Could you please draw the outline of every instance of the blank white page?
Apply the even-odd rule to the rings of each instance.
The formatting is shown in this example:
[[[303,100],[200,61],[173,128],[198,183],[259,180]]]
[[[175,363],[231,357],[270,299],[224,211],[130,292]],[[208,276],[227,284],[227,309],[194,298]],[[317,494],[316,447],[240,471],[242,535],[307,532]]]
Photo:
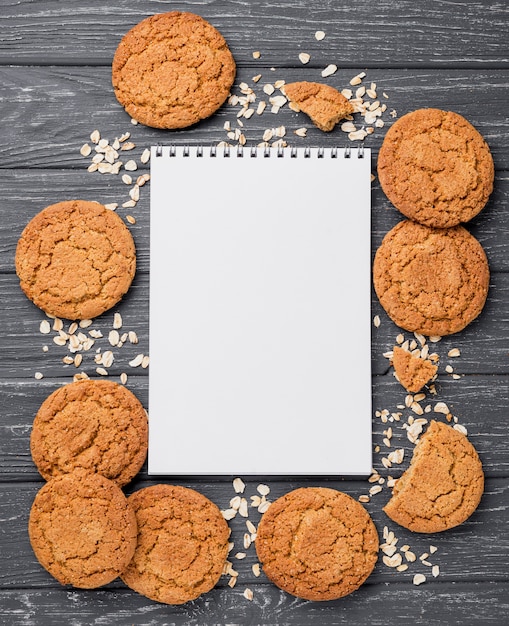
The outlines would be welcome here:
[[[195,474],[330,475],[365,475],[371,473],[370,258],[370,150],[352,149],[348,159],[343,149],[307,150],[269,150],[231,149],[228,157],[219,147],[214,157],[209,148],[158,147],[151,154],[149,443],[148,470],[150,474],[191,475]]]

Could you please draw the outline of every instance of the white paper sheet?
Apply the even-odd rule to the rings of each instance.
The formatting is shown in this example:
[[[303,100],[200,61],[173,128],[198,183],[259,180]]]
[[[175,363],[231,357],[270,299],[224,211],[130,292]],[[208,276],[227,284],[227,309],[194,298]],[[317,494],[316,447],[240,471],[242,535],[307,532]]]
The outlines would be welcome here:
[[[163,147],[161,157],[153,147],[151,156],[149,474],[365,475],[371,472],[370,261],[370,151],[360,158],[356,147],[346,159],[342,149],[336,152],[311,150],[308,157],[300,148],[292,159],[289,148],[279,158],[274,148],[266,158],[262,149],[245,149],[240,157],[233,148],[227,158],[219,147],[215,158],[206,147],[197,156],[195,148],[187,149]]]

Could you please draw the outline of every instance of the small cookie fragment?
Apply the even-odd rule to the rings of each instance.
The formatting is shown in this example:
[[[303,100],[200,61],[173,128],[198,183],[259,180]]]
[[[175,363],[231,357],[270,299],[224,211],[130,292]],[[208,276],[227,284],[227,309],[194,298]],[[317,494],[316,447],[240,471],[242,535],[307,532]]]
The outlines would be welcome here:
[[[136,518],[121,489],[111,481],[100,475],[78,470],[72,473],[56,477],[45,484],[37,494],[31,508],[28,527],[30,542],[37,558],[43,567],[63,585],[69,584],[78,588],[93,589],[111,582],[124,570],[134,554],[136,543]]]
[[[118,215],[98,202],[79,200],[69,200],[50,205],[38,213],[28,224],[23,231],[17,245],[15,260],[16,270],[22,290],[34,304],[50,315],[71,320],[90,319],[96,317],[117,304],[128,290],[135,275],[136,263],[136,251],[131,233]]]
[[[396,482],[391,498],[383,510],[396,523],[414,532],[429,533],[444,531],[463,523],[478,507],[484,488],[484,475],[481,462],[476,450],[464,434],[441,422],[431,421],[429,426],[416,445],[410,466]]]
[[[235,77],[236,67],[233,57],[222,35],[210,23],[194,13],[173,11],[148,17],[133,27],[121,40],[114,55],[112,66],[112,82],[116,98],[132,118],[150,127],[170,129],[184,128],[210,116],[226,101]]]
[[[284,591],[301,598],[314,601],[333,600],[351,593],[360,587],[370,574],[377,560],[379,543],[377,531],[369,515],[362,505],[348,495],[333,489],[309,487],[296,489],[277,499],[263,516],[258,526],[256,542],[257,555],[268,578]]]
[[[457,113],[430,108],[417,110],[403,116],[392,125],[385,137],[378,156],[378,175],[383,190],[395,207],[408,218],[428,226],[440,228],[452,227],[470,220],[484,208],[493,189],[494,173],[494,163],[489,147],[481,135],[467,120]]]
[[[354,109],[348,100],[338,91],[332,87],[325,84],[304,81],[302,82],[289,83],[284,86],[284,92],[291,102],[310,117],[313,123],[320,129],[325,132],[330,132],[340,120],[353,113]]]
[[[374,287],[381,304],[394,323],[406,330],[428,336],[443,336],[461,331],[481,313],[487,297],[489,284],[489,268],[485,252],[480,243],[462,226],[445,229],[431,228],[405,219],[387,233],[376,253],[373,266],[373,277]]]
[[[428,360],[414,355],[408,351],[398,346],[394,346],[392,362],[395,372],[399,381],[408,392],[412,393],[416,393],[422,389],[437,373],[438,367]]]
[[[79,468],[101,474],[121,487],[128,483],[140,470],[146,458],[148,446],[148,422],[145,410],[134,394],[122,385],[107,380],[83,380],[65,385],[56,390],[43,402],[34,419],[30,442],[32,458],[42,476],[47,480]]]
[[[196,598],[212,589],[219,580],[225,564],[228,552],[229,528],[218,507],[203,495],[189,488],[160,484],[141,489],[133,493],[128,500],[135,513],[138,527],[138,537],[136,551],[129,565],[121,575],[122,580],[133,590],[153,600],[168,604],[182,604]]]

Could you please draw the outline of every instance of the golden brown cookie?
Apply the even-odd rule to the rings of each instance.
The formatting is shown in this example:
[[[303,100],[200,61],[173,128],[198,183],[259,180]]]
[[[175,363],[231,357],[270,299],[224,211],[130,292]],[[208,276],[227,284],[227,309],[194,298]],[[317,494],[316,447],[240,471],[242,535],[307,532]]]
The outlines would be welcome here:
[[[339,91],[325,84],[304,81],[287,84],[284,87],[284,92],[290,101],[297,106],[300,110],[308,115],[316,126],[323,131],[327,132],[332,131],[337,122],[353,112],[354,108],[351,104]]]
[[[127,565],[133,556],[136,544],[136,518],[121,489],[111,481],[100,475],[78,470],[72,473],[56,477],[45,484],[35,497],[30,513],[28,530],[31,544],[37,558],[43,567],[62,584],[69,584],[75,587],[90,589],[104,585],[114,580]]]
[[[123,386],[111,381],[101,380],[83,380],[65,385],[52,393],[41,405],[34,420],[30,441],[32,458],[42,476],[47,480],[58,475],[71,472],[78,468],[99,473],[121,486],[127,484],[141,468],[146,458],[148,445],[148,426],[146,411],[134,394]]]
[[[422,109],[406,114],[394,123],[385,136],[378,158],[378,174],[382,188],[393,205],[407,217],[428,226],[444,228],[454,226],[471,219],[483,209],[493,189],[494,173],[493,159],[487,143],[475,128],[464,118],[456,113],[431,108]]]
[[[229,528],[217,506],[200,493],[188,488],[163,484],[159,484],[136,491],[129,498],[129,503],[135,512],[138,526],[137,548],[133,558],[121,577],[131,589],[155,601],[170,604],[181,604],[194,599],[213,588],[221,576],[228,552]]]
[[[135,246],[130,232],[119,216],[99,203],[82,200],[72,200],[50,205],[35,216],[25,228],[17,245],[15,264],[21,287],[29,299],[48,314],[73,320],[93,318],[114,306],[128,290],[135,274],[136,262]]]
[[[236,66],[232,55],[223,37],[213,26],[198,15],[174,11],[148,17],[132,28],[122,39],[115,53],[112,66],[112,81],[116,97],[129,115],[141,123],[152,127],[170,129],[184,128],[210,116],[225,102],[235,77]]]
[[[489,283],[489,270],[487,258],[481,244],[462,226],[446,229],[434,229],[406,220],[396,225],[385,237],[375,255],[373,270],[373,280],[376,293],[383,307],[394,322],[403,329],[429,336],[441,336],[455,333],[463,329],[481,313],[486,300]]]
[[[429,426],[416,445],[410,466],[396,482],[391,498],[383,510],[395,522],[414,532],[431,533],[447,530],[464,522],[478,507],[484,488],[484,476],[481,462],[475,449],[466,436],[452,427],[438,421],[431,421]]]
[[[411,393],[416,393],[422,389],[437,373],[438,367],[429,360],[414,355],[410,352],[398,346],[394,346],[392,362],[397,379],[406,390]]]
[[[258,557],[268,578],[284,591],[304,599],[316,601],[337,599],[353,592],[367,579],[374,567],[378,557],[379,540],[374,524],[364,507],[348,495],[330,488],[309,487],[296,489],[277,499],[263,516],[257,529],[256,548]]]

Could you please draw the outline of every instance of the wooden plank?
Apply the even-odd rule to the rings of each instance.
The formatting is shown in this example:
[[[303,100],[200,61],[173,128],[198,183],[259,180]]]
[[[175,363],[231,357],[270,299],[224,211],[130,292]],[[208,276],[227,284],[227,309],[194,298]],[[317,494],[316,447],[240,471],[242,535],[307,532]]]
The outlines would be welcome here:
[[[136,242],[138,272],[147,272],[149,267],[149,210],[150,182],[140,189],[140,200],[134,208],[122,208],[121,204],[130,199],[128,193],[131,186],[124,184],[120,176],[104,175],[97,172],[88,173],[83,166],[79,170],[67,169],[0,169],[0,187],[2,191],[2,219],[0,223],[0,273],[14,271],[14,256],[18,237],[29,220],[43,208],[55,202],[78,197],[102,202],[120,204],[116,212],[124,218],[129,214],[135,217],[137,224],[129,225]],[[486,251],[492,272],[509,272],[509,223],[507,219],[507,206],[509,202],[509,172],[505,170],[496,173],[493,193],[483,211],[474,219],[466,225],[469,230],[480,242]],[[389,203],[377,179],[372,186],[372,250],[377,249],[386,233],[404,217]],[[135,172],[133,178],[140,174],[149,172],[149,165]],[[376,172],[376,156],[372,157],[372,171]],[[143,143],[136,152],[137,158],[145,147]],[[265,201],[274,202],[270,194]],[[231,198],[231,202],[238,202],[237,198]]]
[[[459,381],[443,376],[437,385],[439,393],[435,396],[428,395],[420,404],[424,410],[429,405],[432,410],[419,417],[444,421],[444,415],[432,411],[438,402],[445,402],[452,413],[467,430],[470,439],[480,455],[486,475],[490,477],[509,476],[509,441],[507,437],[507,398],[509,394],[509,381],[507,376],[468,376]],[[39,481],[40,477],[31,459],[29,441],[32,422],[37,410],[48,395],[63,384],[72,382],[73,367],[62,368],[58,377],[20,381],[4,379],[0,386],[0,405],[10,408],[4,414],[0,428],[0,481],[22,482],[29,480]],[[390,476],[398,477],[409,464],[414,447],[410,442],[403,427],[410,416],[418,417],[412,410],[398,408],[405,403],[405,392],[391,374],[385,377],[374,377],[373,382],[373,445],[381,449],[373,454],[373,465],[383,478]],[[129,376],[127,385],[144,405],[148,409],[148,388],[149,380],[145,370]],[[405,450],[405,461],[387,470],[382,463],[382,458],[397,447]],[[400,414],[399,422],[390,418],[385,422],[375,413],[383,411]],[[383,442],[387,428],[392,427],[393,433],[390,450]],[[232,435],[231,445],[244,440],[242,433]],[[368,485],[364,480],[359,483],[360,493],[367,493]],[[145,466],[140,474],[141,479],[148,479]],[[109,379],[120,383],[118,375],[110,375]]]
[[[182,625],[199,624],[273,624],[320,626],[331,624],[338,626],[364,625],[369,622],[370,626],[406,626],[410,624],[433,626],[451,624],[500,626],[505,623],[509,606],[509,586],[507,582],[460,582],[453,585],[444,585],[437,581],[431,581],[421,586],[394,582],[387,586],[366,584],[353,594],[335,601],[316,603],[296,599],[271,585],[255,585],[252,603],[243,598],[244,585],[234,589],[217,588],[193,602],[178,606],[170,606],[153,602],[132,591],[122,589],[86,590],[22,589],[2,592],[2,601],[0,605],[0,621],[11,626],[75,626],[107,624],[113,626],[160,624]]]
[[[437,0],[422,2],[380,0],[376,3],[331,3],[326,0],[315,0],[312,11],[304,0],[280,1],[251,6],[240,0],[207,3],[197,2],[168,6],[156,0],[146,0],[133,3],[128,0],[118,0],[114,3],[91,0],[85,5],[47,0],[34,3],[27,0],[4,0],[0,24],[3,32],[0,59],[1,63],[57,63],[103,64],[110,62],[121,36],[142,19],[151,14],[178,8],[198,13],[217,27],[227,40],[238,63],[253,63],[252,52],[259,49],[266,64],[278,66],[298,64],[297,54],[302,50],[310,53],[315,64],[323,67],[332,62],[344,67],[359,64],[370,66],[423,64],[439,67],[477,64],[482,65],[507,63],[507,57],[502,57],[500,47],[506,36],[507,15],[503,3],[468,2],[444,3]],[[326,39],[320,42],[315,41],[314,34],[318,29],[326,31]]]
[[[0,289],[9,307],[4,311],[0,336],[3,358],[0,362],[0,375],[7,378],[33,377],[35,371],[41,371],[46,376],[65,376],[60,359],[69,354],[68,347],[53,344],[54,331],[47,335],[39,334],[39,324],[46,316],[27,299],[20,289],[17,277],[10,273],[0,275]],[[430,346],[442,357],[441,373],[446,374],[444,369],[447,364],[452,365],[458,374],[508,374],[509,337],[505,331],[505,325],[509,315],[509,273],[494,273],[492,277],[487,303],[480,316],[460,333],[443,338],[439,344]],[[114,311],[119,311],[124,318],[124,331],[133,330],[138,334],[140,342],[136,345],[125,344],[119,352],[114,350],[116,360],[111,371],[118,375],[127,367],[127,363],[139,353],[148,354],[148,300],[149,290],[148,273],[138,273],[126,295],[118,305],[95,320],[93,328],[101,330],[104,337],[96,342],[92,350],[84,354],[84,367],[90,367],[93,362],[93,349],[111,349],[106,337],[112,328]],[[389,364],[383,354],[392,349],[401,330],[389,319],[372,292],[372,315],[379,315],[381,322],[380,327],[372,329],[372,371],[376,376],[388,372]],[[461,357],[455,360],[447,358],[447,354],[452,347],[460,349]],[[43,345],[49,345],[49,352],[43,352]],[[413,339],[413,334],[403,333],[406,338]]]
[[[190,128],[172,132],[133,125],[113,95],[110,67],[71,67],[0,66],[0,98],[4,135],[0,151],[1,167],[84,168],[84,160],[78,151],[95,128],[112,141],[126,131],[132,132],[134,142],[141,146],[165,142],[213,145],[228,138],[223,126],[227,121],[236,129],[239,106],[225,105],[213,116]],[[388,108],[383,118],[387,127],[393,120],[389,113],[394,109],[399,117],[409,111],[424,107],[434,107],[455,111],[464,116],[481,132],[491,147],[497,169],[503,169],[509,160],[509,147],[506,140],[509,124],[505,111],[508,95],[507,72],[503,70],[435,69],[374,69],[368,71],[363,84],[376,83],[380,99]],[[270,105],[261,116],[256,114],[242,123],[248,147],[261,142],[265,129],[285,125],[288,144],[333,146],[351,143],[338,127],[332,133],[324,133],[311,125],[306,115],[292,112],[286,105],[276,114],[270,113]],[[262,88],[266,82],[305,80],[325,82],[339,89],[349,87],[350,77],[363,67],[353,70],[342,67],[331,77],[323,80],[319,69],[302,66],[298,68],[281,68],[271,71],[268,65],[257,68],[241,67],[232,93],[240,95],[239,84],[244,81],[253,88],[257,96],[256,107],[261,99],[269,101]],[[383,128],[366,137],[365,145],[377,151],[385,134]],[[306,139],[296,137],[292,132],[300,127],[308,127]],[[252,83],[252,77],[259,73],[263,75],[258,83]],[[356,116],[359,127],[364,121]]]
[[[508,572],[507,560],[502,556],[509,551],[509,486],[506,478],[487,478],[484,495],[476,512],[460,526],[443,533],[427,534],[415,534],[391,522],[381,509],[390,495],[379,494],[366,506],[380,534],[385,526],[396,534],[399,547],[408,543],[418,559],[403,573],[386,566],[380,558],[369,580],[370,584],[387,583],[410,583],[415,573],[423,573],[432,579],[430,567],[421,563],[419,556],[430,551],[430,544],[439,549],[426,560],[440,567],[439,582],[493,581],[506,579]],[[2,522],[2,547],[4,560],[9,563],[9,568],[0,573],[0,590],[18,587],[30,589],[59,587],[54,580],[37,562],[30,545],[27,533],[28,517],[33,500],[43,481],[30,483],[0,484],[0,511]],[[159,483],[177,484],[192,488],[204,494],[221,508],[228,508],[230,500],[235,494],[231,483],[180,479],[156,477],[150,481],[136,480],[125,489],[128,494],[140,488]],[[239,584],[252,586],[266,581],[265,577],[256,578],[252,572],[252,566],[257,560],[254,545],[247,550],[243,549],[243,536],[246,531],[245,519],[238,516],[228,523],[232,531],[231,538],[235,545],[232,554],[235,569],[239,572]],[[356,498],[366,491],[355,481],[324,480],[316,477],[308,479],[269,480],[270,491],[269,499],[273,500],[296,488],[306,486],[324,486],[340,490]],[[245,496],[250,503],[250,496],[256,494],[256,487],[260,480],[246,480]],[[248,518],[257,526],[261,515],[251,507]],[[247,557],[238,561],[233,555],[239,551],[246,551]],[[222,577],[218,585],[222,588],[227,587],[228,577]],[[124,584],[117,579],[109,587],[122,588]]]

